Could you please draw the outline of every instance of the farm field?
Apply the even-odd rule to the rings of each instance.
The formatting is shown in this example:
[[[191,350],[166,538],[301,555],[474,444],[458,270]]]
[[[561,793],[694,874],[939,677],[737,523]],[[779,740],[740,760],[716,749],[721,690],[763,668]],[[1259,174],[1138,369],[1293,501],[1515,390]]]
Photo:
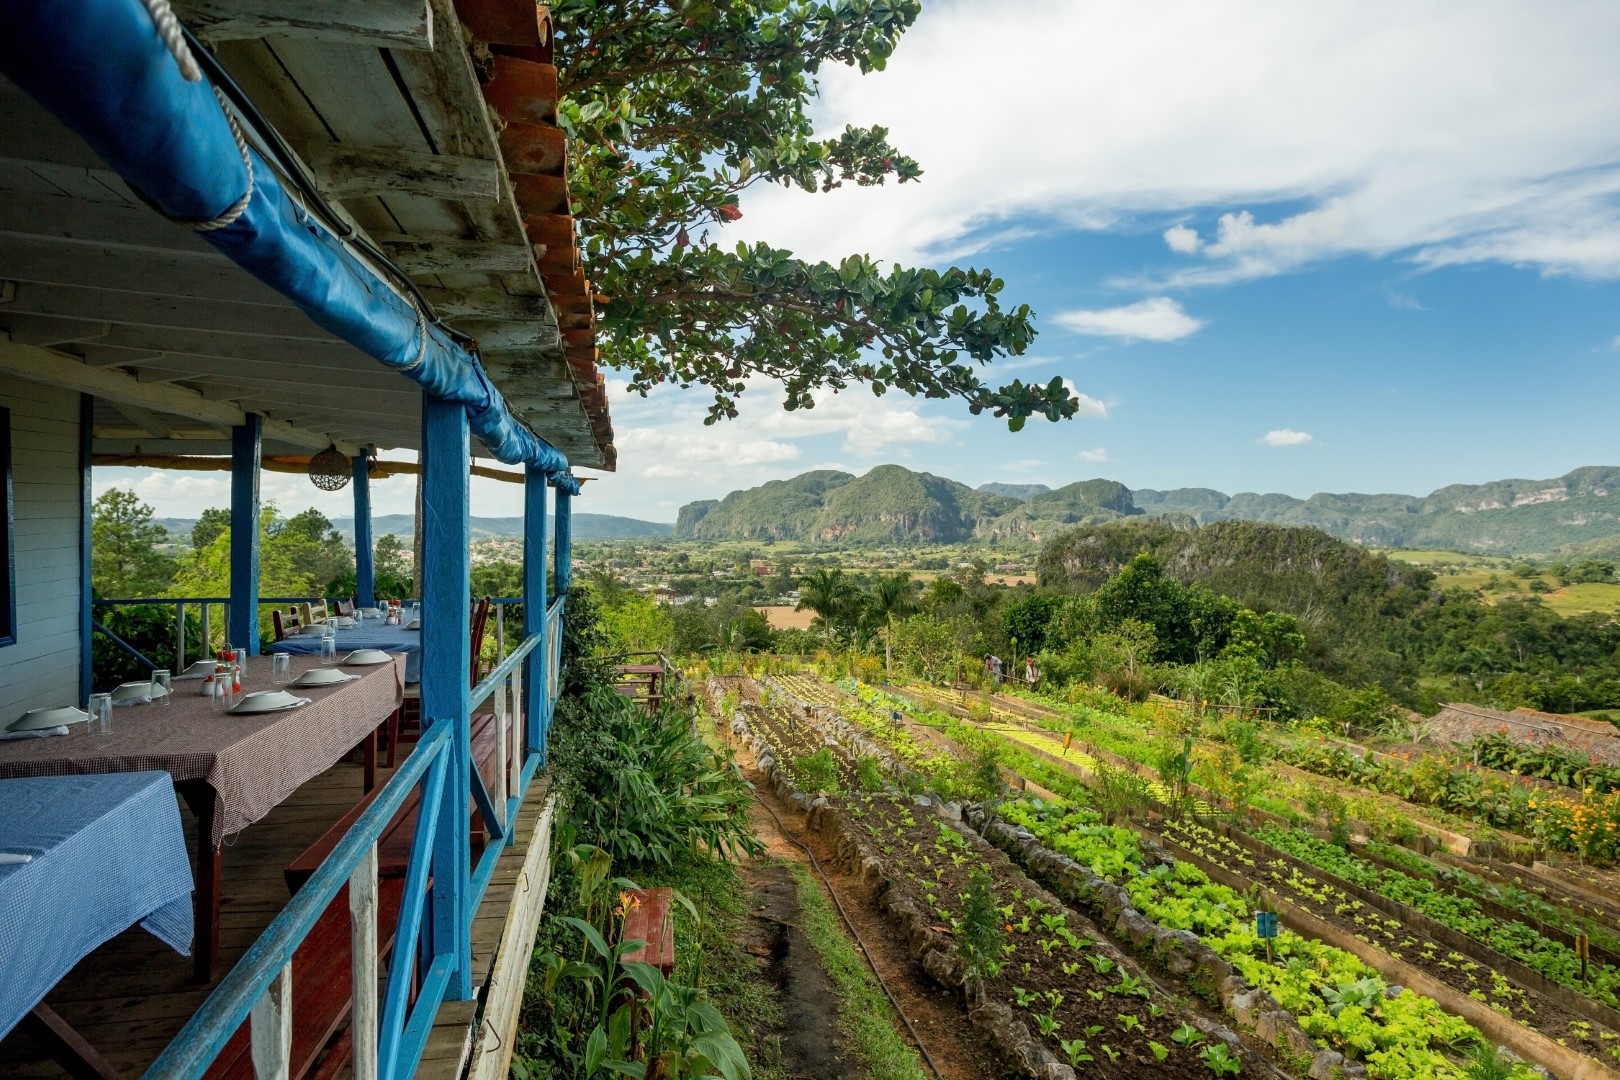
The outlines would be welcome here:
[[[1501,1046],[1557,1075],[1620,1076],[1620,892],[1609,869],[1615,851],[1591,832],[1610,833],[1617,778],[1592,773],[1525,780],[1534,762],[1458,763],[1437,752],[1431,761],[1369,760],[1345,766],[1346,743],[1266,729],[1266,752],[1231,745],[1162,702],[1106,708],[1007,694],[966,694],[918,684],[872,686],[798,670],[711,678],[711,707],[764,751],[787,787],[817,801],[824,831],[835,816],[857,847],[942,934],[959,979],[972,967],[975,993],[1012,1011],[1053,1057],[1084,1075],[1260,1075],[1269,1070],[1296,1077],[1337,1064],[1343,1075],[1397,1078],[1532,1074],[1521,1064],[1476,1072],[1479,1047]],[[1408,783],[1442,769],[1478,773],[1470,807]],[[1277,911],[1282,931],[1266,948],[1255,914]],[[1000,930],[969,930],[988,903]],[[1535,866],[1505,860],[1536,852]]]
[[[1487,601],[1493,603],[1505,599],[1537,599],[1559,615],[1566,617],[1591,613],[1613,614],[1620,607],[1620,582],[1587,582],[1564,586],[1550,573],[1537,574],[1527,578],[1516,577],[1511,573],[1515,560],[1504,558],[1438,550],[1398,549],[1378,549],[1392,560],[1423,566],[1435,570],[1441,587],[1459,587],[1480,592]],[[1538,582],[1542,591],[1532,590],[1531,582]]]

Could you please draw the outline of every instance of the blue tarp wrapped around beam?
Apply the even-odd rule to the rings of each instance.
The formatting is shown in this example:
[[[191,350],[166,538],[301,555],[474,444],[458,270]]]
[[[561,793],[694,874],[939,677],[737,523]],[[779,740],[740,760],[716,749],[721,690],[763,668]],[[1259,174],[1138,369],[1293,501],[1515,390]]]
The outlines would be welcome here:
[[[199,234],[248,272],[295,303],[317,324],[368,355],[408,376],[430,393],[465,406],[472,431],[498,461],[537,467],[562,488],[578,491],[565,456],[517,422],[473,354],[419,316],[413,304],[391,289],[342,243],[290,197],[266,162],[249,148],[245,155],[210,84],[186,82],[140,0],[36,0],[7,6],[5,31],[0,34],[0,69],[85,140],[110,167],[163,214],[178,221],[213,221],[228,212],[250,188],[253,196],[234,223]]]

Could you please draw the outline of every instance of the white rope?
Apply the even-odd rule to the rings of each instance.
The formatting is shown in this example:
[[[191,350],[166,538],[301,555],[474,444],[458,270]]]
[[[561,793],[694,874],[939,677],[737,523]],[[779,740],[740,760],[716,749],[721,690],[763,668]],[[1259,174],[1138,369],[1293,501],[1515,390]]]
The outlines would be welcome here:
[[[248,208],[256,188],[256,177],[251,155],[245,137],[225,96],[217,86],[212,88],[215,96],[226,118],[247,176],[247,183],[245,193],[222,213],[213,219],[197,220],[174,218],[169,219],[185,225],[198,232],[208,232],[224,228],[236,222]]]
[[[186,81],[194,83],[201,81],[201,72],[185,38],[183,29],[168,0],[143,0],[144,5],[166,47],[173,57]]]
[[[426,320],[420,309],[416,309],[415,313],[417,317],[417,336],[418,346],[415,358],[401,369],[404,372],[409,372],[414,370],[424,362],[427,349],[427,327]]]

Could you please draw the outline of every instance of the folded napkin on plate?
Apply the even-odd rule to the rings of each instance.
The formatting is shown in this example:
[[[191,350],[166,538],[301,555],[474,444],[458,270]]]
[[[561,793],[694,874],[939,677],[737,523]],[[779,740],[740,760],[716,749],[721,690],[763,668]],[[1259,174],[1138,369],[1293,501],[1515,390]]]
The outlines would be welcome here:
[[[53,728],[39,729],[11,732],[0,732],[0,740],[12,740],[62,736],[69,734],[69,728],[64,725]]]
[[[146,705],[151,704],[153,699],[149,696],[136,696],[112,701],[113,707],[122,707],[136,705]]]
[[[32,862],[33,855],[5,852],[0,852],[0,865],[7,865],[26,864]]]

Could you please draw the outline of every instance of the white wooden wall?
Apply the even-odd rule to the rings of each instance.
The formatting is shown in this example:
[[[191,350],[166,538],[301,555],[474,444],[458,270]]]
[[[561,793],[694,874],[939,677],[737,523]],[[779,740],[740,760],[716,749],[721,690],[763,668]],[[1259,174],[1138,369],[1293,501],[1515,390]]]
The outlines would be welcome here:
[[[30,708],[78,703],[80,658],[79,631],[81,587],[79,557],[81,499],[78,454],[79,401],[77,393],[0,377],[0,405],[11,410],[12,460],[15,516],[14,550],[18,627],[17,644],[0,648],[0,727]]]

